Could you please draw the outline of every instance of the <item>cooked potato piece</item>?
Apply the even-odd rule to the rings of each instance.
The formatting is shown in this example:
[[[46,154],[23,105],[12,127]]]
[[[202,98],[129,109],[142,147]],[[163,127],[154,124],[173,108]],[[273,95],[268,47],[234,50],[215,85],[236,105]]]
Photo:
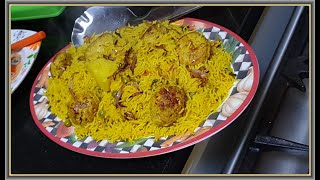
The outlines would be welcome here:
[[[94,78],[98,84],[100,88],[104,90],[105,91],[109,91],[110,89],[110,81],[109,77],[111,76],[117,71],[118,67],[118,63],[113,61],[107,60],[103,58],[98,58],[93,60],[87,61],[87,68],[89,72]]]

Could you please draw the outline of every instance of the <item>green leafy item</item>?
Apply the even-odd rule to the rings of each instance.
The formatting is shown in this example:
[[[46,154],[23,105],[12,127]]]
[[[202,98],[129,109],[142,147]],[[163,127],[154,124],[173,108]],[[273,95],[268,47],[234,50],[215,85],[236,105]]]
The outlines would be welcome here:
[[[231,38],[226,42],[225,42],[223,46],[226,52],[230,54],[231,56],[232,54],[232,61],[230,62],[234,63],[236,59],[240,54],[241,53],[239,47],[237,50],[236,47],[238,44],[240,42],[233,37],[229,37]]]

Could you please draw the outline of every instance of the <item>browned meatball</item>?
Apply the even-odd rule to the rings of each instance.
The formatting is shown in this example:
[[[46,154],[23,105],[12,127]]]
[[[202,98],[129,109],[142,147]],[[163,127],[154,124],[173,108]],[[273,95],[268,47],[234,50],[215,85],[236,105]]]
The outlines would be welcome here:
[[[168,30],[163,26],[159,23],[155,23],[155,24],[150,25],[150,27],[142,34],[140,38],[146,42],[147,43],[151,43],[155,42],[155,39],[157,39],[161,37],[166,33],[167,33]]]
[[[174,86],[169,86],[167,87],[161,88],[155,95],[153,99],[151,107],[152,111],[152,113],[155,113],[155,117],[153,119],[155,124],[159,126],[169,126],[173,124],[176,120],[184,115],[184,110],[186,106],[187,97],[184,91]]]
[[[210,46],[207,40],[207,39],[200,34],[196,32],[192,32],[183,36],[178,40],[177,45],[177,49],[180,63],[186,65],[196,65],[203,62],[207,61],[210,55]]]
[[[72,103],[71,104],[69,108],[69,116],[72,123],[78,125],[85,125],[88,123],[92,122],[97,113],[100,101],[99,101],[98,97],[91,93],[88,93],[86,94],[74,96],[74,102]]]
[[[55,59],[50,66],[50,71],[53,77],[60,77],[62,73],[66,70],[67,67],[71,65],[72,61],[72,55],[66,52],[61,52],[63,53],[58,54]]]
[[[88,47],[85,52],[85,58],[88,59],[95,59],[99,57],[103,58],[104,53],[106,48],[104,47],[114,47],[114,43],[116,40],[117,39],[113,34],[109,33],[104,33],[101,35],[92,42]]]

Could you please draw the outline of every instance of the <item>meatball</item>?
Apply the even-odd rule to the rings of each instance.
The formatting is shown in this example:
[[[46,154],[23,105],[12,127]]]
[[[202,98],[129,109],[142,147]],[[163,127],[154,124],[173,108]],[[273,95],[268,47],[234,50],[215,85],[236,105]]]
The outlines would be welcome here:
[[[95,95],[91,93],[86,93],[88,94],[83,94],[74,96],[74,100],[73,103],[70,104],[69,111],[69,117],[72,123],[78,125],[85,125],[88,123],[92,122],[98,110],[99,104],[100,103],[99,98]]]
[[[140,38],[146,42],[147,43],[151,43],[155,42],[155,40],[161,37],[166,33],[167,33],[168,30],[163,26],[159,23],[154,23],[156,24],[153,24],[142,34]]]
[[[88,47],[85,52],[85,58],[88,59],[95,59],[99,57],[103,57],[103,55],[107,56],[109,55],[104,54],[105,52],[105,47],[114,47],[114,42],[116,41],[116,37],[113,34],[109,33],[105,33],[101,35],[91,43]]]
[[[208,59],[210,55],[210,46],[207,40],[207,39],[200,34],[196,32],[192,32],[183,36],[178,40],[177,45],[177,49],[179,57],[179,62],[182,64],[191,66],[192,65],[196,65],[200,63],[203,63],[208,60]]]
[[[67,67],[71,65],[72,61],[72,55],[66,52],[61,52],[63,53],[58,54],[54,61],[52,63],[50,67],[50,71],[53,77],[60,77],[62,73],[66,70]]]
[[[184,91],[174,86],[169,86],[167,87],[161,88],[155,95],[153,99],[151,107],[152,109],[152,113],[155,113],[155,117],[153,119],[155,124],[159,126],[169,126],[173,124],[176,120],[184,115],[184,109],[185,111],[187,97]]]

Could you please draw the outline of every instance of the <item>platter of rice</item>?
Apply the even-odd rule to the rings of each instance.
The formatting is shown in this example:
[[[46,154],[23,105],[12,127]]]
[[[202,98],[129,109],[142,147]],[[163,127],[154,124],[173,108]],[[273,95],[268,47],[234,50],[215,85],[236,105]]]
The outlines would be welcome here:
[[[174,22],[164,21],[146,21],[136,26],[128,26],[120,28],[112,32],[106,32],[85,38],[83,45],[76,47],[70,44],[56,54],[45,66],[41,71],[34,82],[30,96],[30,109],[35,122],[41,131],[53,141],[64,147],[77,152],[93,156],[109,158],[137,158],[158,155],[178,150],[195,144],[215,134],[230,124],[241,114],[251,101],[257,89],[259,78],[259,71],[258,62],[251,48],[246,42],[233,32],[219,25],[213,23],[191,18],[186,18]]]

